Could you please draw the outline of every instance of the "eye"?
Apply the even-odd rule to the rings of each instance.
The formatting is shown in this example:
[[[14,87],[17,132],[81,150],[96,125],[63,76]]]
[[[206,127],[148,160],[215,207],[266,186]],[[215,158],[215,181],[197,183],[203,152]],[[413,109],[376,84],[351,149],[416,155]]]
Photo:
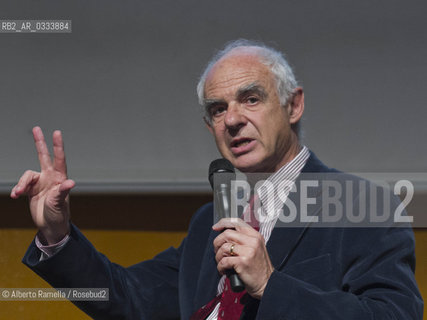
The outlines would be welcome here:
[[[259,99],[257,97],[253,96],[249,96],[246,100],[246,104],[250,105],[254,105],[258,103],[259,101]]]
[[[221,105],[216,105],[218,106],[215,106],[210,109],[210,113],[211,117],[215,117],[219,116],[225,112],[227,108],[225,106]]]

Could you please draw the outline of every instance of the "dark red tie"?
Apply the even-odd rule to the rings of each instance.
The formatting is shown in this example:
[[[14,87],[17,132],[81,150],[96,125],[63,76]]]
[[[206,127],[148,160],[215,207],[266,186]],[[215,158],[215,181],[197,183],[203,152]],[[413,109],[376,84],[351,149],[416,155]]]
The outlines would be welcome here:
[[[207,318],[214,310],[216,305],[220,302],[220,306],[218,312],[217,320],[237,320],[239,319],[244,307],[245,295],[247,295],[246,290],[237,293],[232,291],[230,287],[230,283],[227,277],[224,284],[224,289],[221,295],[217,296],[204,306],[198,310],[191,316],[190,320],[203,320]]]
[[[229,279],[226,277],[222,294],[217,296],[198,310],[191,316],[190,320],[204,320],[212,313],[216,306],[220,301],[220,305],[217,320],[238,320],[240,317],[247,299],[245,299],[248,295],[246,290],[239,292],[232,292]],[[244,212],[243,217],[244,221],[248,220],[248,224],[258,231],[259,229],[259,223],[254,214],[254,204],[255,198],[253,195],[250,200],[249,209]],[[246,219],[248,214],[250,220]]]
[[[259,199],[258,195],[254,195],[250,197],[249,208],[243,213],[242,218],[244,221],[256,230],[259,231],[259,222],[255,213],[254,207],[255,203],[255,199]]]
[[[212,312],[217,304],[218,304],[222,297],[222,295],[219,295],[217,296],[199,309],[191,316],[190,320],[203,320],[207,318]]]
[[[218,320],[237,320],[239,319],[244,307],[244,301],[247,299],[243,298],[248,295],[246,290],[239,292],[232,292],[228,276],[225,280],[224,289],[221,298],[220,302],[221,302],[218,313]]]

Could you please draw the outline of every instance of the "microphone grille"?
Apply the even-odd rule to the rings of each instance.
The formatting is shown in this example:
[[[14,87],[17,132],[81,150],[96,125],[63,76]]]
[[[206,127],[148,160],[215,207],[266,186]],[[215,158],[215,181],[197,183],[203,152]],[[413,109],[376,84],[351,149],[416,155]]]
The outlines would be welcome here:
[[[214,173],[226,172],[230,173],[234,173],[235,171],[234,167],[233,166],[230,161],[224,158],[220,158],[213,161],[211,163],[209,167],[209,181],[212,187],[213,185],[213,177]]]

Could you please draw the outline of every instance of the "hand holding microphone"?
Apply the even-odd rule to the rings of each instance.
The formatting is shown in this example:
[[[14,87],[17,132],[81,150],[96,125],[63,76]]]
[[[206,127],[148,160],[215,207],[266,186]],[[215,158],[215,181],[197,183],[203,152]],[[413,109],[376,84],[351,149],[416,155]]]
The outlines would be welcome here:
[[[239,292],[246,289],[249,295],[257,299],[261,299],[270,277],[274,270],[266,248],[264,237],[255,229],[240,219],[228,219],[233,217],[231,213],[231,181],[235,180],[234,168],[228,160],[224,159],[219,159],[212,162],[209,171],[209,180],[214,191],[215,201],[215,212],[219,221],[212,228],[217,231],[223,231],[214,239],[214,246],[218,270],[229,277],[231,287],[234,292]]]
[[[231,216],[230,208],[231,186],[231,181],[235,179],[235,171],[231,162],[225,159],[217,159],[210,164],[209,171],[209,180],[214,192],[216,213],[220,219],[223,218],[230,218]],[[234,269],[229,269],[226,273],[229,278],[231,287],[234,292],[239,292],[244,290],[245,286]],[[230,255],[234,256],[234,244],[231,244],[229,251]],[[215,182],[214,179],[214,174],[215,176]]]

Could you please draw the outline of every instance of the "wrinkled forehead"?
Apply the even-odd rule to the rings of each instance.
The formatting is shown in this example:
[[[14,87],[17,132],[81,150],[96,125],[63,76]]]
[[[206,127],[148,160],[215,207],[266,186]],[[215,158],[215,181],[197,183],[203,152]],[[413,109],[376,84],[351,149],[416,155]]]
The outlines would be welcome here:
[[[207,76],[204,89],[205,97],[215,96],[220,93],[225,93],[232,94],[242,87],[253,83],[257,83],[268,89],[272,88],[274,85],[274,78],[269,68],[260,61],[260,57],[252,51],[248,52],[242,51],[233,51],[223,57],[213,65]]]

